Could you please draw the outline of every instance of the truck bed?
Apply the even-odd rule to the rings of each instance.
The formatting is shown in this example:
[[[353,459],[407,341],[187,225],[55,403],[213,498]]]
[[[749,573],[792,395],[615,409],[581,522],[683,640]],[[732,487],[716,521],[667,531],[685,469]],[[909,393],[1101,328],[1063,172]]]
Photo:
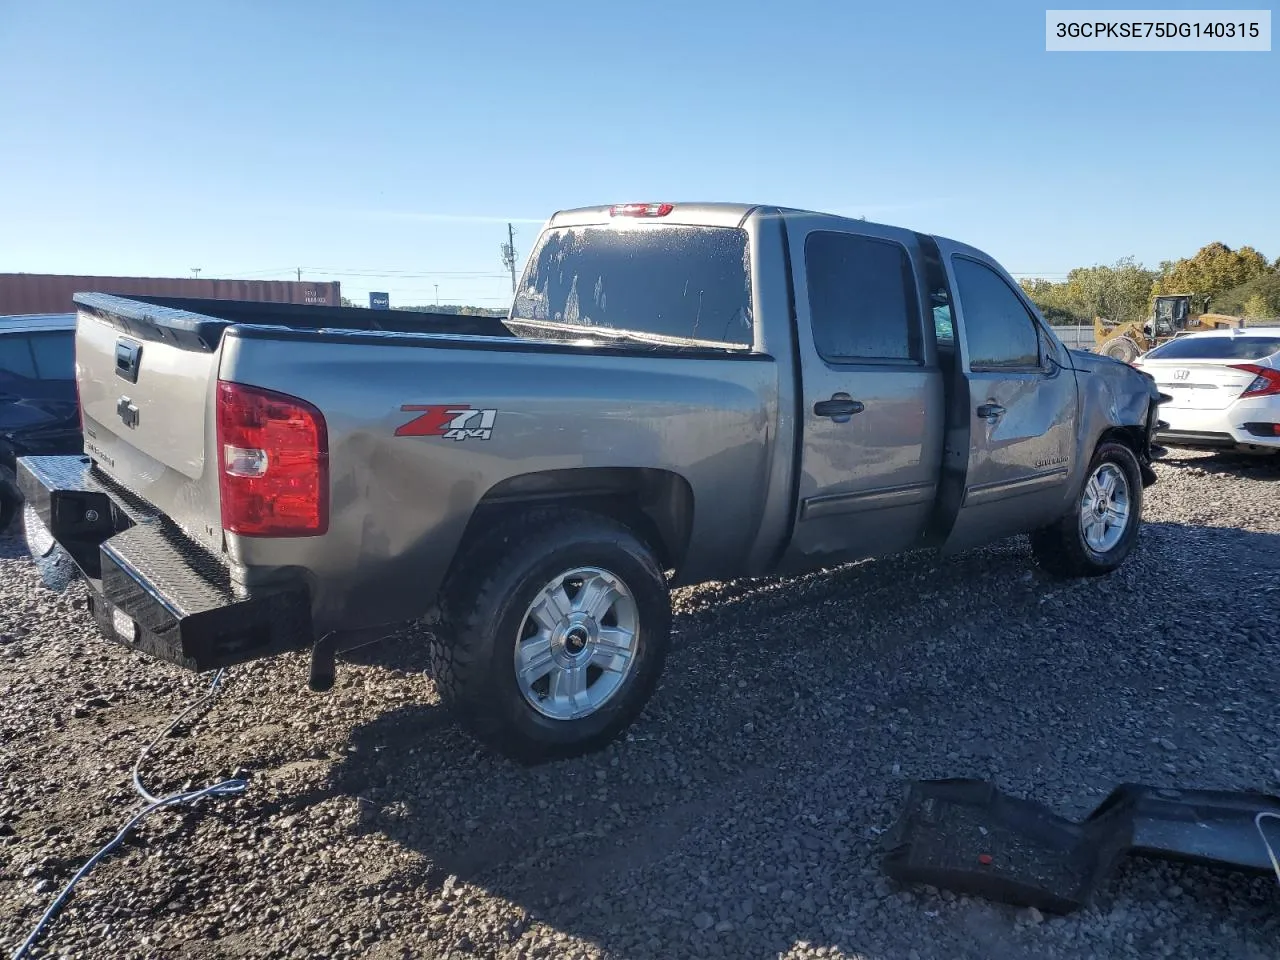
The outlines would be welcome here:
[[[78,294],[74,300],[81,310],[108,319],[125,332],[147,339],[158,337],[183,346],[214,350],[226,328],[239,324],[269,326],[300,330],[342,329],[346,330],[493,337],[515,337],[502,318],[401,310],[379,310],[299,304],[145,296],[103,298],[101,294]],[[148,305],[159,309],[150,310],[138,305]],[[136,305],[130,310],[124,304]]]
[[[444,575],[473,515],[487,505],[544,497],[566,487],[594,497],[604,488],[647,503],[690,544],[681,569],[694,577],[704,570],[746,565],[780,542],[786,511],[763,511],[766,497],[784,505],[789,495],[791,439],[779,436],[779,371],[771,355],[693,342],[647,342],[536,323],[507,324],[503,319],[360,309],[82,294],[77,338],[86,451],[103,483],[128,493],[227,568],[234,590],[252,591],[291,576],[309,585],[316,630],[356,629],[418,617]],[[277,538],[228,534],[221,517],[217,408],[220,383],[242,384],[303,400],[322,414],[327,428],[328,526],[318,535]],[[430,410],[469,420],[469,431],[424,428]],[[693,513],[694,490],[705,494]]]

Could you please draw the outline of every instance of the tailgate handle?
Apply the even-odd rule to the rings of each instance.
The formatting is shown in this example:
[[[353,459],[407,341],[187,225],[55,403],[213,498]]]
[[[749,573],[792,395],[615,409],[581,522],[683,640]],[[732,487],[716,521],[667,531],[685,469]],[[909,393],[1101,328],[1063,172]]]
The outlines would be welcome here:
[[[137,383],[142,349],[142,344],[121,337],[116,343],[115,356],[115,369],[116,375],[131,383]]]

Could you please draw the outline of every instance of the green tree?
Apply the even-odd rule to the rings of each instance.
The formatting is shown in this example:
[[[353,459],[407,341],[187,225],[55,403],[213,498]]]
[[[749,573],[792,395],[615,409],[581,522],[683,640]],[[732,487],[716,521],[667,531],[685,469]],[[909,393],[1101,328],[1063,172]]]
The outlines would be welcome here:
[[[1024,279],[1019,282],[1028,296],[1036,305],[1046,320],[1052,324],[1078,324],[1087,322],[1087,318],[1080,314],[1069,301],[1066,283],[1056,283],[1042,279]]]
[[[1068,300],[1091,321],[1093,316],[1100,316],[1119,321],[1139,319],[1147,312],[1156,275],[1136,262],[1133,257],[1124,257],[1111,266],[1099,265],[1071,270],[1066,282]]]
[[[1190,294],[1199,301],[1195,306],[1203,308],[1206,299],[1216,300],[1218,295],[1271,272],[1271,268],[1264,256],[1252,247],[1245,246],[1235,250],[1220,242],[1213,242],[1201,248],[1193,257],[1166,264],[1152,291],[1153,296],[1167,294]],[[1216,312],[1219,306],[1215,303],[1211,306]]]
[[[433,305],[408,305],[392,307],[393,309],[417,312],[456,315],[505,317],[509,311],[503,308],[491,308],[453,304]]]
[[[1244,303],[1242,311],[1243,316],[1251,319],[1258,318],[1267,318],[1273,315],[1272,309],[1266,298],[1261,293],[1255,293]]]
[[[1155,272],[1148,270],[1131,257],[1124,257],[1112,265],[1097,265],[1072,269],[1064,282],[1055,283],[1041,279],[1022,282],[1023,288],[1051,323],[1089,324],[1095,315],[1117,320],[1137,319],[1147,314]]]
[[[1280,272],[1272,272],[1235,287],[1218,295],[1211,305],[1212,312],[1234,315],[1241,315],[1245,313],[1246,304],[1258,297],[1266,306],[1263,316],[1273,317],[1280,316]]]

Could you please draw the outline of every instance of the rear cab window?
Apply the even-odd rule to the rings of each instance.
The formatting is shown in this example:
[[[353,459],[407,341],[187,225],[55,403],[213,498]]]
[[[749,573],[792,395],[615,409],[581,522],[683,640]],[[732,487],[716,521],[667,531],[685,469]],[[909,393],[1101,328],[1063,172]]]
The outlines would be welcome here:
[[[72,333],[50,332],[46,333],[35,333],[30,336],[31,348],[39,377],[44,380],[75,380],[74,336]]]
[[[1280,336],[1245,336],[1225,334],[1200,337],[1185,337],[1171,340],[1149,351],[1143,359],[1158,360],[1229,360],[1246,362],[1260,360],[1280,352]]]
[[[10,379],[14,378],[34,379],[38,377],[29,334],[0,334],[0,378]]]
[[[895,362],[918,362],[921,358],[921,330],[915,277],[907,250],[895,241],[830,231],[813,231],[805,241],[805,261],[812,331],[817,351],[827,363]]]
[[[511,320],[558,326],[564,335],[580,336],[588,332],[622,331],[659,340],[693,340],[746,348],[754,344],[747,233],[736,227],[637,224],[622,228],[586,225],[545,230],[532,254],[514,300]]]

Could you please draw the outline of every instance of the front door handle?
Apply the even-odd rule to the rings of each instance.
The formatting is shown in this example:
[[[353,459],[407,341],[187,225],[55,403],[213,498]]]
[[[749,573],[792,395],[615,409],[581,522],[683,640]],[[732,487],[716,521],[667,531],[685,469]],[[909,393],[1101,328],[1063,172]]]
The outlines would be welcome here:
[[[994,423],[1006,412],[1004,407],[994,402],[990,402],[979,406],[976,412],[978,417],[985,420],[989,423]]]
[[[847,393],[840,392],[833,395],[830,399],[816,402],[813,408],[814,415],[831,418],[836,422],[846,422],[854,415],[862,412],[865,408],[864,403],[852,399]]]

